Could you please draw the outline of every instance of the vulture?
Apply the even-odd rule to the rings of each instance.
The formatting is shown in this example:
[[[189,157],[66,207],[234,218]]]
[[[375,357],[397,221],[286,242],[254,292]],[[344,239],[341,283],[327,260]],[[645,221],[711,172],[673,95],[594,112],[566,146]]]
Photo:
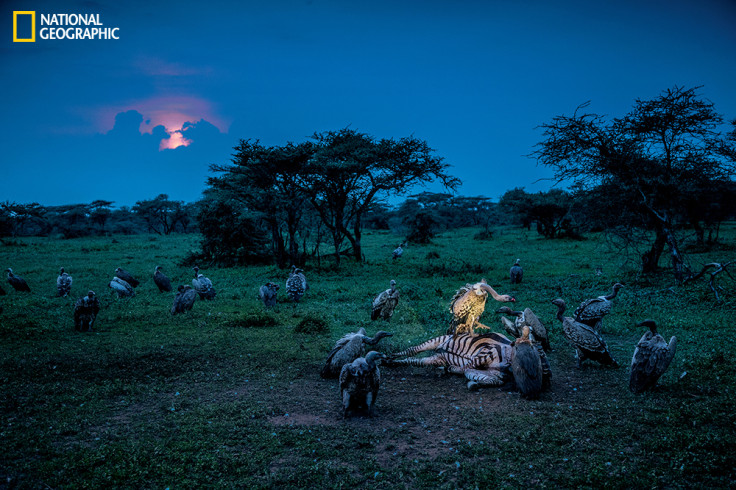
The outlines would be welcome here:
[[[215,298],[216,292],[210,279],[199,273],[200,267],[196,266],[193,268],[194,272],[194,279],[192,280],[192,284],[194,289],[199,295],[201,299],[211,300]]]
[[[138,286],[141,283],[136,279],[127,271],[121,268],[116,268],[115,272],[115,276],[120,279],[124,281],[129,285],[134,288]]]
[[[275,306],[277,302],[277,294],[280,287],[277,283],[269,282],[259,288],[259,297],[264,304],[266,308]]]
[[[31,292],[30,288],[26,282],[22,277],[14,275],[11,268],[9,268],[5,271],[8,273],[8,282],[16,291],[23,292]]]
[[[399,301],[400,294],[396,287],[396,280],[390,280],[390,288],[380,293],[373,301],[372,306],[371,320],[376,320],[379,318],[386,321],[390,320]]]
[[[367,409],[369,417],[374,415],[374,407],[380,384],[380,371],[377,363],[386,356],[376,351],[370,351],[365,358],[361,357],[343,366],[340,372],[339,381],[342,396],[343,410],[343,417],[347,418],[348,412],[360,409]]]
[[[343,366],[352,362],[364,354],[364,345],[376,345],[383,337],[391,337],[393,334],[383,331],[377,332],[375,336],[371,338],[366,335],[365,329],[361,328],[356,332],[350,333],[338,340],[333,348],[328,355],[320,374],[322,378],[333,378],[339,375]]]
[[[466,333],[474,334],[474,328],[490,328],[477,322],[484,311],[488,293],[497,301],[508,302],[515,302],[514,298],[506,294],[500,295],[482,279],[481,282],[473,284],[467,284],[457,291],[450,304],[450,310],[453,315],[447,334],[450,335]]]
[[[636,326],[640,327],[648,327],[649,331],[643,335],[637,345],[632,358],[629,388],[635,394],[641,393],[654,387],[661,376],[667,369],[675,355],[677,338],[672,336],[668,345],[665,340],[657,331],[656,323],[652,320],[646,320]]]
[[[510,269],[510,282],[513,284],[517,284],[522,282],[523,273],[523,269],[520,265],[520,259],[516,259],[515,263]]]
[[[171,311],[171,314],[174,315],[178,313],[182,313],[186,311],[191,310],[196,299],[197,295],[196,291],[189,286],[180,285],[178,288],[178,292],[175,297]]]
[[[117,293],[118,298],[127,297],[131,297],[135,296],[135,291],[131,285],[124,280],[116,276],[112,280],[107,286],[111,288]]]
[[[520,337],[514,342],[510,358],[511,370],[517,387],[521,393],[522,398],[534,399],[538,398],[543,386],[544,371],[541,357],[539,351],[530,338],[530,327],[524,326]]]
[[[286,282],[286,290],[288,296],[292,302],[298,303],[308,288],[307,281],[302,269],[292,266],[292,271]]]
[[[577,367],[580,368],[582,363],[585,359],[589,359],[594,360],[604,365],[611,365],[618,368],[618,363],[613,359],[603,338],[591,327],[585,324],[579,322],[570,317],[562,317],[567,305],[563,299],[559,298],[551,302],[558,307],[557,318],[562,322],[563,332],[564,336],[569,340],[576,349]]]
[[[58,295],[60,297],[64,297],[68,296],[71,290],[72,282],[73,282],[72,278],[69,274],[65,272],[65,270],[62,266],[60,269],[60,274],[58,277],[56,282]]]
[[[603,295],[596,298],[589,299],[581,303],[574,313],[574,319],[579,322],[594,328],[598,332],[600,333],[603,317],[611,311],[613,305],[611,300],[615,298],[619,289],[625,287],[619,283],[615,283],[612,288],[612,293],[608,295]]]
[[[83,332],[91,332],[98,313],[100,309],[100,304],[99,300],[95,295],[95,291],[89,291],[87,295],[77,300],[75,304],[74,315],[75,330]]]
[[[171,292],[172,288],[170,280],[165,274],[161,272],[162,266],[156,266],[155,271],[153,277],[154,281],[160,292]]]
[[[512,315],[517,317],[513,323],[503,316],[501,320],[505,330],[511,335],[517,338],[521,337],[523,326],[529,326],[534,339],[540,343],[545,351],[549,352],[551,348],[546,327],[537,316],[530,308],[525,308],[524,311],[515,311],[508,307],[504,306],[495,311],[498,313],[503,313],[508,315]]]
[[[525,325],[524,316],[524,312],[513,310],[507,306],[503,306],[496,310],[496,313],[504,314],[514,316],[515,318],[513,322],[505,317],[501,317],[501,321],[502,325],[509,335],[515,338],[520,338],[522,335],[522,330]]]
[[[403,252],[403,248],[406,244],[402,243],[392,252],[392,257],[394,260],[399,258],[402,256]]]

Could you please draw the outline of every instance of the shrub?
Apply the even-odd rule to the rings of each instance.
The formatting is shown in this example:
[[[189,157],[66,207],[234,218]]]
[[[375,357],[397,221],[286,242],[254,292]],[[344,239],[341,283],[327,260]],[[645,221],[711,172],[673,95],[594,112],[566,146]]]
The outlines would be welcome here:
[[[323,334],[328,332],[328,325],[327,321],[320,317],[313,314],[309,314],[302,319],[296,326],[294,331],[298,333],[313,334]]]

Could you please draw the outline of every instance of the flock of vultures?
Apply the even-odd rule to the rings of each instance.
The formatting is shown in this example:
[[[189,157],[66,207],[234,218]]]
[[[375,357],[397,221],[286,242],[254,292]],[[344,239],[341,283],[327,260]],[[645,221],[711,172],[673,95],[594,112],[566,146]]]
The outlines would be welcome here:
[[[372,416],[381,381],[379,365],[432,367],[466,377],[468,389],[473,390],[488,386],[515,386],[523,397],[533,399],[550,386],[552,374],[547,356],[551,349],[547,328],[531,309],[515,310],[507,306],[497,308],[503,328],[509,336],[489,331],[489,327],[479,322],[489,295],[496,301],[513,304],[516,300],[511,295],[499,294],[484,280],[474,284],[466,284],[457,291],[450,303],[452,319],[445,334],[391,355],[367,349],[392,334],[381,330],[370,338],[362,328],[339,339],[329,354],[321,371],[322,378],[338,378],[342,397],[343,417],[360,412]],[[624,285],[615,283],[610,293],[586,300],[574,310],[573,316],[565,316],[566,304],[562,298],[553,299],[564,336],[575,349],[578,369],[586,359],[608,366],[619,367],[601,334],[603,318],[613,309],[615,296]],[[640,393],[654,387],[673,359],[676,348],[676,338],[672,337],[668,344],[658,333],[656,323],[646,319],[638,325],[647,329],[636,346],[632,357],[629,387],[632,392]],[[194,267],[192,285],[179,285],[171,310],[172,315],[192,310],[196,299],[215,300],[216,292],[211,280]],[[92,290],[74,303],[74,328],[81,332],[92,331],[100,308],[100,301]],[[381,292],[372,303],[371,319],[389,322],[399,302],[400,294],[395,281],[391,279],[389,289]],[[139,281],[123,268],[116,268],[114,277],[108,285],[120,298],[133,297]],[[299,303],[309,288],[304,271],[293,266],[285,285],[288,298],[294,304]],[[269,308],[277,305],[279,285],[270,281],[259,289],[259,296],[265,307]],[[56,283],[59,297],[71,294],[72,278],[62,267]],[[24,279],[7,268],[8,282],[15,291],[29,293],[31,289]],[[172,292],[171,281],[157,265],[152,278],[161,292]],[[509,272],[510,283],[522,283],[523,270],[518,259]],[[403,244],[393,251],[393,260],[400,259]],[[431,353],[422,357],[414,357],[423,352]],[[0,286],[0,295],[8,294]]]

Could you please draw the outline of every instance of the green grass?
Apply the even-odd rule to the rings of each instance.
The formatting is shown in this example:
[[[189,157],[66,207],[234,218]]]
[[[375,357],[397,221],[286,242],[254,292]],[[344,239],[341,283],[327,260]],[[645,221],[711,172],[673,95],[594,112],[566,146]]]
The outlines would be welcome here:
[[[296,307],[285,299],[286,272],[271,266],[202,270],[217,287],[216,301],[197,301],[192,312],[172,317],[169,313],[174,293],[160,294],[152,281],[154,267],[161,264],[174,285],[190,283],[193,271],[177,264],[198,245],[198,236],[92,238],[67,240],[28,238],[0,248],[0,265],[25,277],[34,293],[15,293],[5,282],[0,319],[0,487],[47,488],[327,487],[373,486],[378,488],[425,487],[729,487],[736,481],[736,442],[733,281],[722,277],[724,304],[716,305],[704,281],[676,288],[669,273],[643,278],[610,252],[599,235],[584,241],[546,240],[524,230],[500,229],[491,240],[474,240],[475,228],[444,233],[428,246],[408,246],[401,260],[391,261],[391,252],[400,238],[381,231],[365,234],[366,264],[345,263],[340,270],[308,263],[305,270],[311,288]],[[520,306],[533,308],[551,331],[553,387],[537,401],[525,401],[515,393],[493,388],[468,393],[463,379],[417,369],[384,367],[376,418],[342,421],[337,382],[318,378],[322,363],[337,337],[364,326],[371,335],[381,328],[395,333],[378,347],[394,351],[444,333],[449,319],[448,302],[458,287],[483,277],[500,292],[514,294]],[[607,292],[614,280],[626,281],[603,332],[621,368],[574,367],[574,354],[562,336],[551,300],[562,296],[573,309],[581,300]],[[678,354],[656,391],[635,397],[627,390],[629,360],[642,331],[634,326],[646,317],[656,319],[664,336],[678,336]],[[73,331],[73,302],[91,288],[103,302],[94,333],[83,334]],[[395,278],[402,297],[390,325],[370,321],[370,301]],[[116,267],[126,268],[142,281],[135,298],[119,301],[106,286]],[[689,258],[694,261],[733,260],[736,248],[736,226],[724,226],[725,248]],[[267,312],[257,299],[258,287],[270,280],[281,284],[278,307]],[[55,278],[61,265],[74,277],[72,298],[55,298]],[[508,268],[518,256],[525,269],[523,284],[508,285]],[[502,331],[491,300],[481,321]]]

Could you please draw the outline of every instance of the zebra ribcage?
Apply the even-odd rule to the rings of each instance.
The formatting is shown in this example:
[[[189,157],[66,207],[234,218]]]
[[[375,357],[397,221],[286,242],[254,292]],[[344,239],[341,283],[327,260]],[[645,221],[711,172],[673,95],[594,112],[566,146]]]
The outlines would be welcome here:
[[[508,359],[511,349],[509,340],[498,334],[493,333],[482,335],[447,335],[435,338],[396,354],[396,357],[409,357],[425,351],[432,350],[437,351],[435,355],[421,359],[404,359],[391,361],[395,365],[428,366],[451,366],[463,369],[479,369],[498,368],[508,365]]]

